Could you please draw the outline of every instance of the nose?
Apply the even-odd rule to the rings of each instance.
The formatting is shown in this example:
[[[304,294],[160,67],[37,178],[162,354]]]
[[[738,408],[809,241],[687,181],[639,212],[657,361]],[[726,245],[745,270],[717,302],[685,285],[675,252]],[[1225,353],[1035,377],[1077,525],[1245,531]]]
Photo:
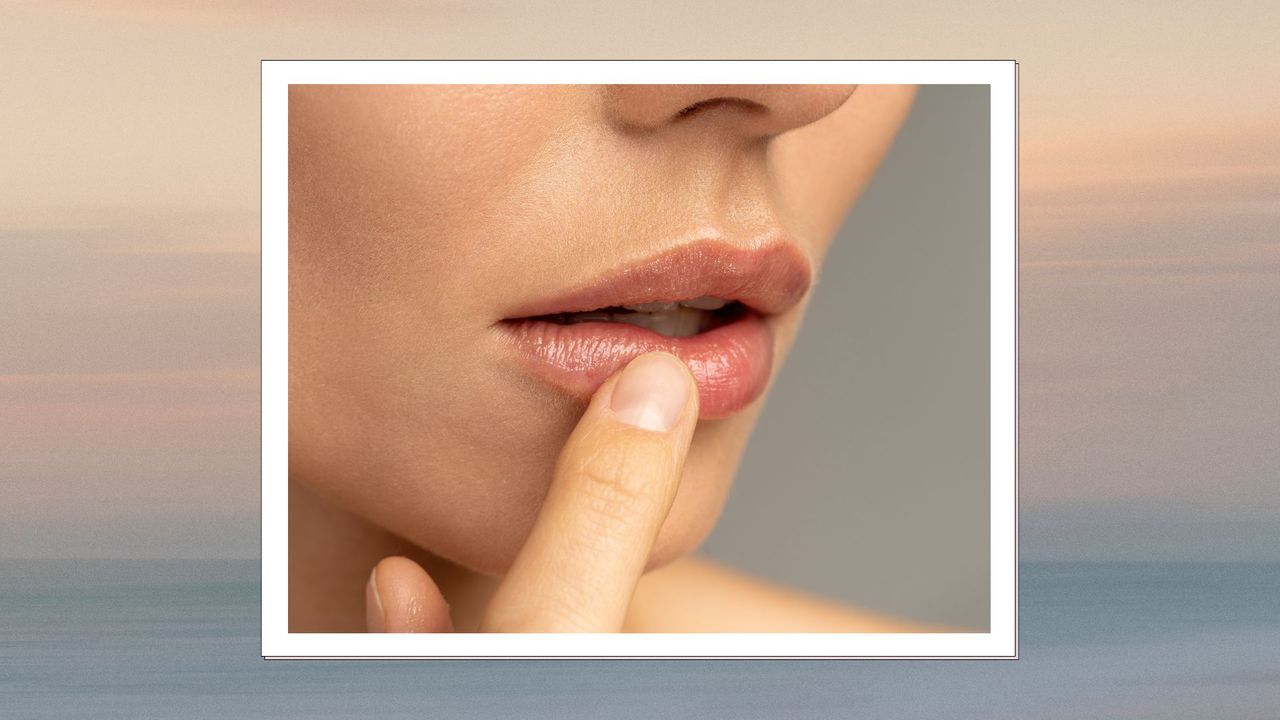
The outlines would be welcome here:
[[[655,131],[668,126],[697,123],[713,124],[745,139],[767,138],[810,124],[835,111],[850,97],[858,85],[606,85],[605,107],[611,121],[630,131]]]

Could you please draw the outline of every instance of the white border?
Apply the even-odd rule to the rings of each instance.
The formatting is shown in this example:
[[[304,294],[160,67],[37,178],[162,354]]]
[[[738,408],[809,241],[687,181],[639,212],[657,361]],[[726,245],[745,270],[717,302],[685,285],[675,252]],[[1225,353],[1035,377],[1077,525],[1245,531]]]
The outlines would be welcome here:
[[[1014,61],[262,61],[262,107],[262,656],[270,658],[432,657],[676,657],[1017,658],[1017,355],[1016,327],[1017,309],[1017,67]],[[288,382],[287,101],[289,84],[582,84],[635,83],[830,83],[979,84],[991,86],[991,401],[990,466],[991,556],[990,633],[854,634],[450,634],[446,635],[296,634],[287,633],[287,542]]]

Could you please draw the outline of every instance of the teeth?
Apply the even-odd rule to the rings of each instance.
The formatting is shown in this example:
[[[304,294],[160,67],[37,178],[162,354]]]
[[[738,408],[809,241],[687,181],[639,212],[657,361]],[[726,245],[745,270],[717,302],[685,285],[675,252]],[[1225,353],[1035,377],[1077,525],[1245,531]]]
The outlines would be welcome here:
[[[688,337],[704,331],[711,326],[713,319],[711,313],[728,305],[728,301],[715,297],[705,296],[678,302],[660,301],[623,306],[627,312],[610,312],[602,310],[588,312],[568,313],[558,316],[557,322],[572,324],[588,322],[621,322],[645,328],[668,337]]]
[[[710,318],[705,311],[682,307],[678,307],[671,311],[656,313],[634,313],[613,315],[613,320],[645,328],[668,337],[686,337],[698,334],[709,324]]]

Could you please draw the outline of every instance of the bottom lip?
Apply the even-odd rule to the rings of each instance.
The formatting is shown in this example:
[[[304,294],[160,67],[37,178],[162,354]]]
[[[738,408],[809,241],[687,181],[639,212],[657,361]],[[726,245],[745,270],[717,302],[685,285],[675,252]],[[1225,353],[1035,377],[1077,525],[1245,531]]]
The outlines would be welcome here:
[[[749,312],[733,321],[705,332],[687,337],[668,337],[626,323],[590,322],[566,325],[531,319],[506,321],[502,324],[538,377],[585,401],[608,378],[637,356],[654,351],[665,351],[679,357],[691,370],[699,391],[700,417],[704,419],[722,418],[740,411],[762,394],[768,382],[773,360],[772,334],[759,315]]]

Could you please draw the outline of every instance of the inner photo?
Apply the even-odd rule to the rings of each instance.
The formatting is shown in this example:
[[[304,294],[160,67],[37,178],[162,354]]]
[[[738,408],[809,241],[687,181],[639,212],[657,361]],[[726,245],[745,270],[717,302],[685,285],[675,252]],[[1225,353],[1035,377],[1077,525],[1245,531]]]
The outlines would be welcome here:
[[[892,229],[849,237],[855,217],[947,215],[903,181],[860,201],[901,132],[945,134],[955,121],[920,114],[948,98],[902,85],[291,85],[289,92],[289,632],[984,632],[987,614],[986,477],[977,465],[953,491],[963,499],[949,509],[900,495],[916,491],[846,453],[902,420],[877,404],[875,373],[894,365],[919,369],[919,359],[885,346],[886,326],[922,310],[894,292],[939,271],[931,246],[981,248],[950,272],[972,274],[967,298],[985,299],[985,224],[970,246],[944,236],[887,241]],[[959,167],[956,154],[917,152],[895,177],[958,174],[986,193],[987,166]],[[941,357],[977,378],[971,399],[985,403],[985,355]],[[867,528],[900,529],[923,519],[916,545],[895,538],[868,548]],[[937,437],[904,429],[887,442],[935,453]],[[958,438],[984,448],[987,416],[977,414],[959,423],[982,433]],[[879,242],[916,255],[909,262],[864,252]],[[985,343],[985,305],[974,303],[975,348]],[[793,349],[810,374],[779,374]],[[875,347],[862,367],[830,362]],[[918,468],[907,450],[884,465]],[[825,329],[804,328],[806,313],[824,317]],[[912,569],[913,553],[934,559]],[[870,279],[850,281],[853,264]]]

